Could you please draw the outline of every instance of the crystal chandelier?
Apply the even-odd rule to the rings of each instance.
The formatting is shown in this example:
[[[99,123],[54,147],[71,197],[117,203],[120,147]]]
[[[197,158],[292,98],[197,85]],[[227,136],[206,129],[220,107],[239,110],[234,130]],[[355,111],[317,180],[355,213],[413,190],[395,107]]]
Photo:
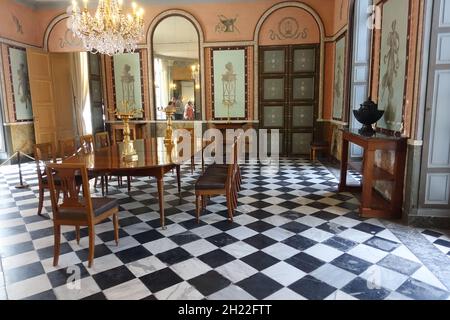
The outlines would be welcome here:
[[[83,9],[79,8],[76,0],[72,1],[71,15],[68,24],[73,33],[82,40],[85,47],[89,52],[111,55],[127,52],[134,52],[137,47],[137,44],[143,36],[144,23],[143,18],[143,9],[137,7],[136,3],[132,2],[132,13],[124,14],[122,8],[123,0],[99,0],[97,8],[93,16],[88,10],[88,0],[83,0],[84,5]]]

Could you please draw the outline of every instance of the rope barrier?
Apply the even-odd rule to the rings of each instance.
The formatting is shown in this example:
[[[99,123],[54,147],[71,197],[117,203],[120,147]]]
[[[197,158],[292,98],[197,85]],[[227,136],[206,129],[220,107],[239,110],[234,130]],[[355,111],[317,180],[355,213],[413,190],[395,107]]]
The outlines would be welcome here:
[[[20,189],[28,188],[28,184],[25,182],[24,184],[21,168],[21,155],[22,155],[34,161],[35,159],[32,157],[18,150],[10,156],[10,157],[0,164],[0,167],[5,165],[6,163],[11,162],[12,159],[16,156],[17,156],[17,161],[19,172],[19,184],[15,186],[15,188]]]

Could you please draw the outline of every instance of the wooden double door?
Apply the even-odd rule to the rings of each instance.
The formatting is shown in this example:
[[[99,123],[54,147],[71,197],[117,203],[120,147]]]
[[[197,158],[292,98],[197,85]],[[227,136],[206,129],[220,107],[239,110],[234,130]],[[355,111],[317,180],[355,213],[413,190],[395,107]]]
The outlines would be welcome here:
[[[287,46],[266,46],[260,47],[259,56],[259,100],[260,128],[267,129],[279,129],[280,154],[287,156],[309,155],[310,144],[313,140],[315,120],[317,116],[319,73],[319,45],[289,45]]]

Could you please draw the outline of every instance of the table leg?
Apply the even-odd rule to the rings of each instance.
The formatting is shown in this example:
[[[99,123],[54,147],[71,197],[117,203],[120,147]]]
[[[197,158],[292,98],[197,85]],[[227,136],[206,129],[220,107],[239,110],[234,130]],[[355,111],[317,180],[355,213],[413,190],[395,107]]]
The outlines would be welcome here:
[[[349,145],[349,141],[345,139],[343,139],[342,146],[341,162],[340,177],[340,181],[338,189],[340,193],[341,192],[345,191],[345,189],[347,185],[347,177],[348,157]]]
[[[373,150],[364,150],[363,176],[362,186],[361,207],[361,213],[366,209],[370,209],[372,201],[372,187],[374,163],[374,159],[375,151]]]
[[[165,223],[164,204],[164,185],[163,176],[159,176],[161,177],[156,177],[157,181],[158,194],[159,198],[160,215],[162,231],[166,229]]]
[[[176,167],[177,181],[179,196],[181,196],[181,180],[180,165],[177,165]]]

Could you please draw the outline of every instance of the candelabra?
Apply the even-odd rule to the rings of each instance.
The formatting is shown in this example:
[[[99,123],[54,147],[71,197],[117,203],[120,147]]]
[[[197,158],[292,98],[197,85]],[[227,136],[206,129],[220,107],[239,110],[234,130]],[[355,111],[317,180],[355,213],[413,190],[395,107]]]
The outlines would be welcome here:
[[[173,134],[172,121],[172,116],[175,114],[176,110],[175,106],[173,105],[168,105],[164,110],[164,111],[166,114],[167,123],[166,132],[165,136],[164,143],[169,146],[173,144],[172,138]]]
[[[124,140],[123,138],[122,160],[130,162],[138,160],[138,156],[134,148],[133,142],[130,138],[130,133],[129,120],[135,117],[135,115],[141,113],[142,109],[133,108],[129,108],[129,101],[122,101],[122,112],[116,108],[115,110],[109,110],[109,112],[113,113],[118,119],[123,120],[124,127],[123,134]]]

